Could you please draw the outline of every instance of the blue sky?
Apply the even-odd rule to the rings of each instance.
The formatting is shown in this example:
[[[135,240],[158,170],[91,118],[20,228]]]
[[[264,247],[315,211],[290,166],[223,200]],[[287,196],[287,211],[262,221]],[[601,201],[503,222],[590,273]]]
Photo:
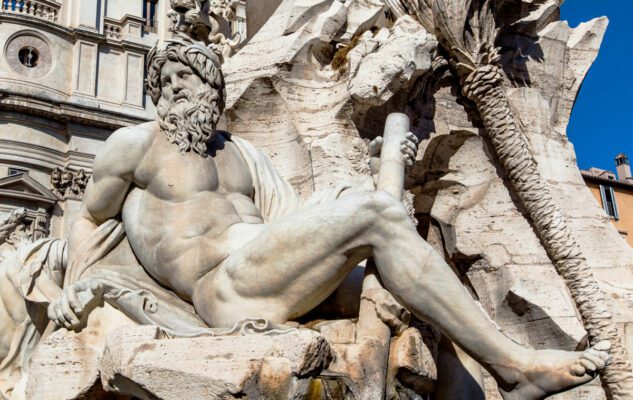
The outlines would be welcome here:
[[[610,23],[599,56],[586,78],[576,103],[568,131],[569,139],[575,144],[579,164],[582,169],[587,169],[592,166],[615,171],[614,157],[621,152],[627,153],[632,160],[633,158],[633,2],[629,0],[568,0],[563,4],[561,19],[569,21],[571,27],[575,27],[580,23],[601,16],[608,16]]]

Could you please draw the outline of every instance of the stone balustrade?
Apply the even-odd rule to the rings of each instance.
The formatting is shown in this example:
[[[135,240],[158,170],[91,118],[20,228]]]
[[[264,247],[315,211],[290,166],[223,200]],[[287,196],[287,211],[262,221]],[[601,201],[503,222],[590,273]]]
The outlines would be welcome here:
[[[104,17],[104,34],[107,39],[115,41],[136,40],[141,39],[143,32],[143,27],[146,22],[146,20],[137,16],[127,15],[120,20],[108,17]]]
[[[106,38],[114,40],[121,40],[123,27],[123,24],[119,21],[109,18],[104,18],[104,33]]]
[[[57,22],[61,4],[50,0],[0,0],[0,12],[5,13],[10,13],[14,14],[27,15],[53,22]]]

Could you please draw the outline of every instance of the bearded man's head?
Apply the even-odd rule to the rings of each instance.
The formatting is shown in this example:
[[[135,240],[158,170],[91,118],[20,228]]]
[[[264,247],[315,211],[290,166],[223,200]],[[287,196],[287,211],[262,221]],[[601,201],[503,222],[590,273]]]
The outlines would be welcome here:
[[[193,151],[203,157],[207,157],[207,141],[213,137],[219,119],[224,110],[226,94],[224,78],[221,69],[220,58],[202,43],[179,39],[166,41],[166,46],[160,49],[156,47],[150,53],[148,63],[148,90],[153,102],[157,107],[159,123],[169,142],[176,144],[182,152]]]

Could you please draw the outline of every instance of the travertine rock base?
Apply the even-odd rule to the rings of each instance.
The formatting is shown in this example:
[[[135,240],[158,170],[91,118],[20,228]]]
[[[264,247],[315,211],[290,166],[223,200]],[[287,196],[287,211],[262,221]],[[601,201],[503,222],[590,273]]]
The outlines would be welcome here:
[[[142,399],[178,400],[183,399],[224,399],[243,398],[280,399],[303,398],[313,389],[313,378],[328,366],[332,358],[331,350],[326,340],[316,332],[308,330],[294,330],[278,335],[231,336],[184,339],[170,339],[162,337],[158,329],[149,326],[117,331],[108,340],[105,351],[100,363],[101,377],[104,387],[108,392],[130,395]]]
[[[32,357],[29,378],[26,393],[26,398],[32,400],[44,399],[51,400],[102,399],[99,394],[103,392],[99,378],[99,353],[91,347],[78,335],[72,332],[64,330],[59,330],[42,342]]]

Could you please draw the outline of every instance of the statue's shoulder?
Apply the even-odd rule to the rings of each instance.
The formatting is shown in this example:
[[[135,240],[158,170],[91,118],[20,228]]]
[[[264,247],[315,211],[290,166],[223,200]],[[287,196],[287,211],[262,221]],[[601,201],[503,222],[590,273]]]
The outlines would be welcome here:
[[[136,143],[137,145],[141,145],[148,141],[152,141],[159,127],[157,122],[152,121],[137,125],[121,128],[113,132],[107,141],[114,142],[121,142]]]
[[[96,171],[109,171],[113,169],[124,173],[128,173],[136,168],[138,163],[148,151],[152,145],[156,136],[156,132],[158,125],[150,122],[134,126],[121,128],[111,134],[96,157],[94,166]]]
[[[135,151],[146,151],[150,147],[156,136],[156,132],[158,131],[158,124],[155,122],[149,122],[129,127],[124,127],[114,131],[106,141],[104,148],[104,151],[119,151],[123,150],[127,153]]]

